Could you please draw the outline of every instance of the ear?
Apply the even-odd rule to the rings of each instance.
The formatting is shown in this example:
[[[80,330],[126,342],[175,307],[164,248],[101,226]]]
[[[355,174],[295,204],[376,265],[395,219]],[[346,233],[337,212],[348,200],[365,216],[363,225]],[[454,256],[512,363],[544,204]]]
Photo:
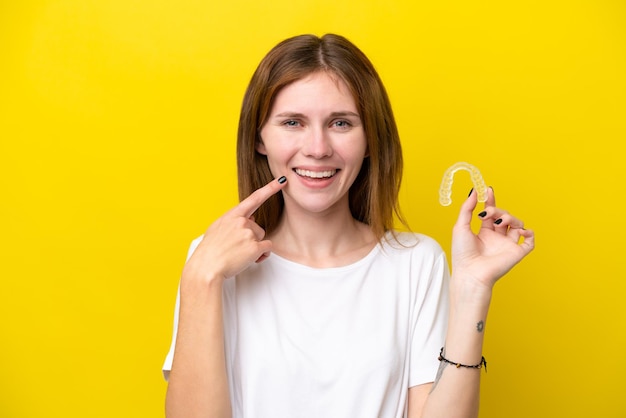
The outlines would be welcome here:
[[[264,144],[262,138],[259,138],[256,142],[255,148],[258,153],[263,155],[267,155],[267,152]]]

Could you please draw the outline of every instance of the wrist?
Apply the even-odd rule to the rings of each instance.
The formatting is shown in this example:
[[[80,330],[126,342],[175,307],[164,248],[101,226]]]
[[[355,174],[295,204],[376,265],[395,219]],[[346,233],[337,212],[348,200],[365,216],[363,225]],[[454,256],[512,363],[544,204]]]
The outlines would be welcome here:
[[[192,294],[216,291],[221,292],[222,286],[225,279],[224,275],[210,273],[198,274],[194,274],[188,271],[186,271],[182,274],[180,286],[183,293],[190,293]]]
[[[450,300],[453,305],[458,304],[476,306],[489,306],[493,292],[493,287],[484,285],[470,278],[464,277],[460,277],[456,275],[452,275],[450,283]]]

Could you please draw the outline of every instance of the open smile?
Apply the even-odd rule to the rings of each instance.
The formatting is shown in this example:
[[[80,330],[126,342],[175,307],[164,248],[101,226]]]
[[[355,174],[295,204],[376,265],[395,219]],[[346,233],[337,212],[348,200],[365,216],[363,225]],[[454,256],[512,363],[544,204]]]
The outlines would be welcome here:
[[[337,169],[330,170],[316,171],[301,169],[297,168],[293,170],[298,176],[303,177],[315,179],[324,179],[333,177],[337,173]]]

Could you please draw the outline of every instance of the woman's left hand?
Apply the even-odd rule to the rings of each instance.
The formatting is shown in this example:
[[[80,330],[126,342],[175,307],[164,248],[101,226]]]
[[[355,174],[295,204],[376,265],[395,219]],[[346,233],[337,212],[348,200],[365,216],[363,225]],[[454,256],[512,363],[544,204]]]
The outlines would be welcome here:
[[[482,221],[480,229],[476,234],[471,229],[471,220],[477,205],[477,194],[474,189],[461,207],[458,219],[453,229],[452,246],[452,272],[453,276],[462,280],[468,285],[486,288],[490,290],[498,280],[534,249],[534,231],[524,228],[524,223],[504,210],[495,206],[495,199],[493,190],[489,188],[484,210],[478,214]]]

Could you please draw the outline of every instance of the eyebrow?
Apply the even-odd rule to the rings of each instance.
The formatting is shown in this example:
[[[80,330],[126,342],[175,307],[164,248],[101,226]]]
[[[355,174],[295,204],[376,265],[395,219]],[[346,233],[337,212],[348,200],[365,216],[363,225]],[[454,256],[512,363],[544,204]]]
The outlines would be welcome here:
[[[339,111],[337,112],[333,112],[329,115],[332,117],[345,117],[350,116],[360,118],[360,114],[350,111]],[[292,112],[286,111],[288,112],[283,112],[274,116],[275,117],[287,117],[302,118],[306,118],[306,115],[296,112]]]

